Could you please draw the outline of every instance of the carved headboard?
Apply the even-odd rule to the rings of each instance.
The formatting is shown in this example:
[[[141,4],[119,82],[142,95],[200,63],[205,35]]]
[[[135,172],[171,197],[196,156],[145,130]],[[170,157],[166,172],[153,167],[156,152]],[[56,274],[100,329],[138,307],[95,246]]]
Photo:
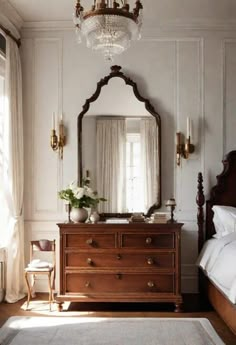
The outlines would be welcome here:
[[[198,235],[199,243],[198,241],[199,251],[202,248],[204,241],[209,239],[215,234],[215,230],[213,222],[213,213],[212,209],[213,205],[220,205],[231,206],[236,207],[236,150],[230,152],[226,155],[222,161],[223,165],[223,170],[221,174],[216,176],[217,180],[217,184],[211,189],[210,194],[210,198],[206,202],[206,209],[205,232],[204,229],[204,213],[203,208],[205,200],[203,189],[203,182],[202,173],[198,173],[198,190],[196,199],[198,207]]]

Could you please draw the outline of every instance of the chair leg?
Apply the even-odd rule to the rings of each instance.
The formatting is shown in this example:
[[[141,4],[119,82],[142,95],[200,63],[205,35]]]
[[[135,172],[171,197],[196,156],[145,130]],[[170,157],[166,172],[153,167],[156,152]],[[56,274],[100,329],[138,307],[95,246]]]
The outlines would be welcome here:
[[[34,289],[35,283],[36,278],[35,280],[35,274],[33,274],[32,277],[31,292],[31,297],[34,298],[36,297],[36,294]]]
[[[54,299],[55,287],[55,272],[53,269],[51,279],[52,294],[52,303],[56,302],[55,301]]]
[[[51,272],[49,272],[48,277],[49,292],[49,300],[50,312],[51,310],[52,297],[52,293],[51,278]]]
[[[25,272],[25,278],[27,286],[28,293],[27,300],[27,304],[26,308],[27,310],[29,305],[31,294],[31,290],[30,285],[28,279],[28,274],[29,273]]]

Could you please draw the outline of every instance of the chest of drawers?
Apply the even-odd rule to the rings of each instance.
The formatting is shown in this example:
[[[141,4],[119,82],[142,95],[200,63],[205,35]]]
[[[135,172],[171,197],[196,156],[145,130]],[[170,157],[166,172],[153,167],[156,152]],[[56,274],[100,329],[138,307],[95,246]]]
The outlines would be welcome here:
[[[183,224],[178,223],[168,224],[139,224],[134,223],[128,224],[112,224],[101,223],[97,224],[58,224],[60,235],[60,290],[56,298],[59,310],[62,310],[63,301],[98,302],[174,302],[176,312],[180,311],[182,300],[180,283],[181,279],[180,264],[180,248],[181,228]]]

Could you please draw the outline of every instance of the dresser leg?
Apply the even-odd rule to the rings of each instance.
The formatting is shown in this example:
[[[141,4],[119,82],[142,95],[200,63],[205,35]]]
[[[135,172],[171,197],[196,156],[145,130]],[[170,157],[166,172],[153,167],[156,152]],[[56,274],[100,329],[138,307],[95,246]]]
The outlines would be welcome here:
[[[63,302],[56,302],[57,304],[57,308],[58,312],[62,312],[63,308]]]
[[[183,303],[175,303],[175,308],[174,312],[178,313],[183,312]]]

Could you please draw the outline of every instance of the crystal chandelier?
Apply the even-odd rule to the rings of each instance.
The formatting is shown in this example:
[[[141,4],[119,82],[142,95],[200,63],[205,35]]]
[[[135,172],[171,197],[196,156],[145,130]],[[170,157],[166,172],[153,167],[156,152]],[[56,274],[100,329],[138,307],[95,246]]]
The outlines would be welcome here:
[[[81,38],[83,35],[86,39],[87,47],[90,47],[95,50],[102,52],[106,60],[112,60],[114,55],[120,54],[128,48],[132,40],[140,39],[140,31],[142,23],[142,11],[143,7],[140,0],[136,0],[134,9],[131,12],[130,6],[127,0],[94,0],[91,9],[85,12],[79,0],[76,1],[74,16],[74,23],[76,27],[76,33],[78,42],[81,42]]]

